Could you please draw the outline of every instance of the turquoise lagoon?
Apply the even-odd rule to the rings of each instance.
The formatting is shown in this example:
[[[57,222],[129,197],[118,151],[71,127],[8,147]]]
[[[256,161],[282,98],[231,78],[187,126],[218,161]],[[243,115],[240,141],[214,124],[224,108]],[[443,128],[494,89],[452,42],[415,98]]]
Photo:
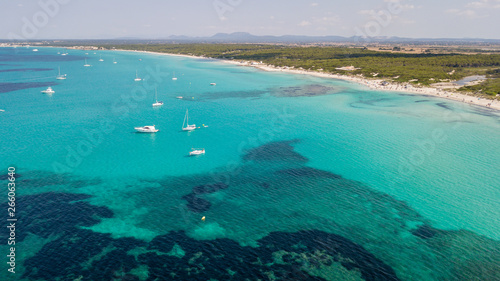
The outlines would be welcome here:
[[[8,273],[5,264],[1,274],[3,280],[234,280],[482,280],[498,280],[500,276],[500,174],[499,169],[500,115],[495,111],[432,97],[370,90],[363,86],[343,81],[239,67],[212,60],[129,52],[72,50],[41,48],[36,52],[26,48],[0,48],[0,110],[2,155],[0,162],[6,176],[8,167],[15,167],[18,226],[16,233],[16,275]],[[189,133],[182,132],[181,127],[187,108],[191,121],[201,128]],[[155,124],[160,131],[155,134],[137,134],[133,127]],[[187,157],[191,148],[206,148],[206,154],[198,157]],[[153,109],[155,88],[164,106]],[[67,80],[56,80],[58,66],[67,76]],[[56,91],[52,96],[40,93],[49,85]],[[134,82],[136,71],[145,81]],[[7,255],[6,241],[0,250]],[[83,67],[85,57],[92,67]],[[5,232],[0,236],[5,242],[9,234]],[[7,187],[5,175],[0,182]]]

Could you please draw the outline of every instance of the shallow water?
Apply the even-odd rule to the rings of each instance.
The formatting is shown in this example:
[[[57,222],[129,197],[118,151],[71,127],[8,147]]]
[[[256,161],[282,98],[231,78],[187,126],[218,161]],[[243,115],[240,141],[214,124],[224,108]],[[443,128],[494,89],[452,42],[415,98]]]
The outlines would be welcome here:
[[[16,232],[17,272],[15,276],[2,269],[2,280],[112,280],[167,280],[171,279],[266,280],[480,280],[499,280],[500,248],[500,173],[497,168],[499,162],[500,118],[496,112],[446,100],[406,94],[375,92],[357,84],[308,76],[264,72],[209,60],[125,52],[69,50],[69,56],[60,56],[57,48],[42,48],[36,53],[24,48],[0,48],[1,99],[2,169],[14,166],[20,177],[16,180],[19,224]],[[181,132],[185,110],[200,129],[190,133]],[[155,124],[160,131],[154,135],[134,133],[134,127]],[[190,148],[206,148],[206,156],[187,157]],[[155,87],[164,106],[152,109]],[[55,80],[58,67],[69,76],[67,80]],[[40,93],[49,85],[56,91],[52,96]],[[134,82],[136,70],[145,81]],[[0,252],[8,254],[7,246],[0,246]],[[83,67],[85,57],[92,67]]]

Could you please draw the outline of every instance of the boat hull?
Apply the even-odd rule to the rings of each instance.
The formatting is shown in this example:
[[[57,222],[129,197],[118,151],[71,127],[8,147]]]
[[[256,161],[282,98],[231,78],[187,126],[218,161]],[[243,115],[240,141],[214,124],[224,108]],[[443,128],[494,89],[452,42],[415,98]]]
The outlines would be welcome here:
[[[159,131],[158,129],[157,129],[153,126],[146,126],[142,127],[136,127],[134,128],[137,132],[142,133],[155,133]]]

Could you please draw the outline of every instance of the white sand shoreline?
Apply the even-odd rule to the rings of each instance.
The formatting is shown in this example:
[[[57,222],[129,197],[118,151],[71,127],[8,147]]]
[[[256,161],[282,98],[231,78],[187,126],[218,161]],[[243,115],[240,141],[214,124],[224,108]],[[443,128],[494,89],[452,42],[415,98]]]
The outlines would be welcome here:
[[[249,61],[244,62],[231,60],[213,59],[215,61],[241,66],[253,67],[264,71],[275,72],[282,72],[295,74],[308,75],[324,78],[343,80],[352,82],[364,85],[373,90],[390,91],[401,93],[422,95],[423,96],[429,96],[462,102],[471,105],[481,106],[481,107],[500,111],[500,100],[479,98],[478,97],[446,90],[429,87],[416,87],[408,83],[393,83],[389,82],[384,86],[380,84],[385,80],[379,79],[369,79],[362,77],[325,73],[313,71],[294,69],[287,67],[276,67],[255,62]],[[211,59],[211,58],[189,55],[165,53],[147,51],[125,50],[118,50],[121,51],[125,51],[138,52],[159,55],[165,55],[201,59]]]

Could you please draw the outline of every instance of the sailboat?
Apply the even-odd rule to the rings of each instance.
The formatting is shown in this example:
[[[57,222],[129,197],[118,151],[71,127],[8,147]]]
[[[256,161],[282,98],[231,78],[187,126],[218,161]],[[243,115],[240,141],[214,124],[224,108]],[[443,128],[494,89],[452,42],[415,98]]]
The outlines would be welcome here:
[[[100,57],[99,61],[102,62],[104,61],[102,58],[101,54]]]
[[[117,64],[117,63],[114,57],[113,59],[113,64]]]
[[[183,131],[192,131],[196,129],[196,125],[195,124],[191,124],[190,126],[189,122],[188,111],[187,109],[186,112],[182,128]],[[185,125],[187,126],[184,126]]]
[[[134,81],[142,81],[142,79],[138,77],[138,74],[136,69],[136,79],[135,77]]]
[[[85,57],[85,62],[84,67],[90,67],[91,65],[87,63],[87,59]]]
[[[158,101],[157,98],[157,91],[155,88],[155,100],[156,102],[152,104],[153,107],[162,106],[163,104],[163,102],[162,101]]]
[[[172,80],[174,80],[174,81],[178,79],[175,77],[175,72],[173,72],[173,76]]]
[[[60,67],[58,67],[58,76],[57,74],[56,79],[61,80],[65,80],[66,78],[66,74],[62,75],[61,76]]]

